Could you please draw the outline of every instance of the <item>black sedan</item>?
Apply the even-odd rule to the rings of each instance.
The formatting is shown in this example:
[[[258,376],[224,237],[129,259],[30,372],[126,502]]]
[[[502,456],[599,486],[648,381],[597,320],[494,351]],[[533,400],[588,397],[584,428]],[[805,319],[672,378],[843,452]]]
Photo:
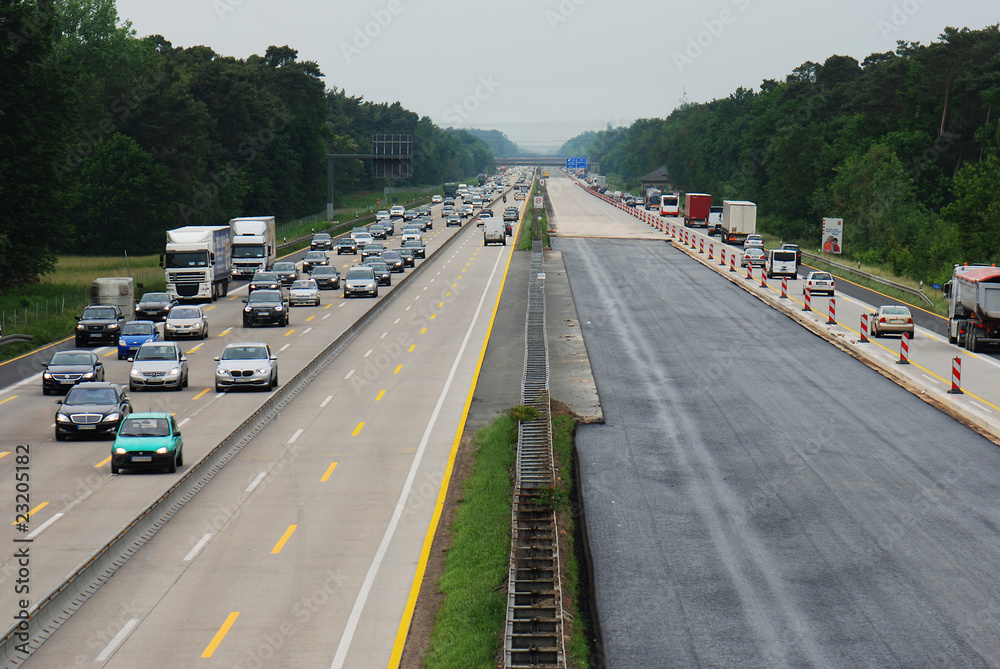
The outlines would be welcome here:
[[[340,255],[347,254],[356,255],[358,251],[357,243],[349,236],[345,236],[340,239],[337,246],[337,254]]]
[[[362,264],[372,268],[378,285],[391,285],[391,272],[387,264],[377,257],[373,256],[364,260]]]
[[[397,251],[384,251],[380,256],[384,263],[385,262],[391,272],[396,273],[401,273],[405,269],[403,260]]]
[[[101,382],[87,382],[74,386],[63,400],[56,403],[60,405],[55,417],[55,437],[57,441],[62,441],[71,436],[99,434],[114,434],[123,418],[132,412],[132,405],[123,388],[117,384]]]
[[[403,242],[401,248],[407,248],[411,249],[415,258],[424,259],[426,252],[424,244],[419,240],[412,239]]]
[[[403,261],[404,267],[415,267],[415,259],[413,249],[404,247],[396,250],[396,253],[398,253]]]
[[[70,350],[56,352],[48,363],[41,363],[45,370],[42,374],[42,391],[45,396],[55,391],[62,392],[67,391],[81,382],[104,381],[105,377],[105,371],[99,357],[90,350]]]
[[[337,269],[331,266],[322,266],[313,270],[311,277],[317,284],[320,289],[337,289],[340,285],[340,275]]]
[[[294,262],[284,261],[275,263],[273,267],[273,271],[281,282],[282,285],[290,285],[299,278],[299,274]]]
[[[244,300],[243,327],[249,327],[274,324],[280,326],[286,326],[289,321],[289,304],[281,290],[258,290],[250,293],[248,299]]]
[[[173,299],[167,292],[152,292],[145,293],[136,305],[134,310],[135,320],[149,320],[155,322],[160,322],[164,320],[171,307],[177,304],[177,300]]]
[[[318,267],[329,265],[329,259],[326,253],[322,251],[311,251],[306,253],[302,263],[302,271],[305,273],[311,273]]]
[[[331,237],[328,233],[315,233],[312,238],[310,244],[310,250],[332,250],[333,245],[333,241]]]
[[[248,287],[248,291],[251,292],[258,290],[276,290],[280,288],[281,284],[280,280],[275,272],[257,272],[251,280]]]

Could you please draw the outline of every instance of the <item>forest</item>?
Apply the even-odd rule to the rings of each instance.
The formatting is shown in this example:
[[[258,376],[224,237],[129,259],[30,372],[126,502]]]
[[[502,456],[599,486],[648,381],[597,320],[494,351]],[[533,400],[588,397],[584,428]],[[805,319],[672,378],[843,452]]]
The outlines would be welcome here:
[[[786,241],[802,243],[805,248],[818,248],[823,217],[843,217],[845,251],[869,264],[889,266],[897,274],[929,282],[948,280],[956,263],[998,263],[1000,253],[1000,31],[996,25],[982,30],[947,28],[932,45],[900,41],[895,51],[870,55],[862,61],[836,54],[821,63],[804,62],[782,81],[764,80],[757,91],[740,88],[724,99],[678,107],[664,119],[639,119],[630,126],[577,136],[564,145],[562,155],[587,155],[605,174],[636,190],[643,175],[665,164],[673,186],[678,192],[712,192],[714,199],[745,199],[758,202],[759,228]]]
[[[295,48],[271,45],[264,54],[238,59],[221,55],[206,47],[176,48],[163,36],[138,38],[128,22],[120,22],[114,0],[0,0],[0,215],[0,291],[30,284],[52,269],[57,255],[153,254],[161,250],[165,230],[184,225],[217,225],[239,215],[272,214],[284,221],[324,210],[326,198],[326,153],[370,153],[373,133],[415,134],[414,179],[391,184],[401,186],[439,183],[484,172],[493,159],[487,143],[465,131],[441,128],[396,103],[373,103],[326,84],[317,63],[299,60]],[[362,160],[337,162],[335,193],[381,188],[387,180],[373,178]]]

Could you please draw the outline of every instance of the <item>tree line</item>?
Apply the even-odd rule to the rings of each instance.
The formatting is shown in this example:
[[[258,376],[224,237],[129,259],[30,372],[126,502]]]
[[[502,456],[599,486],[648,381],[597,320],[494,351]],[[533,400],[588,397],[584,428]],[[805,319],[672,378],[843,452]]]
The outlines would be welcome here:
[[[323,84],[324,75],[315,62],[298,60],[295,48],[271,45],[264,54],[241,59],[223,56],[204,46],[177,48],[160,35],[138,39],[128,22],[119,22],[114,0],[0,0],[0,220],[0,290],[30,284],[53,267],[57,254],[149,254],[161,251],[165,230],[182,225],[219,225],[239,215],[270,214],[286,220],[321,211],[326,207],[326,153],[370,153],[372,134],[413,134],[415,151],[413,179],[394,181],[395,187],[438,183],[485,171],[493,159],[487,144],[463,130],[444,129],[397,104],[372,103]],[[335,194],[380,188],[387,180],[372,178],[370,168],[360,160],[336,164]]]
[[[932,45],[898,41],[896,51],[871,55],[861,61],[834,54],[823,63],[805,62],[782,81],[765,80],[756,92],[741,87],[726,98],[702,104],[684,104],[665,119],[640,119],[628,127],[614,128],[569,140],[563,155],[583,150],[604,172],[637,189],[641,176],[665,164],[673,186],[682,191],[713,193],[714,199],[746,199],[758,202],[759,228],[786,240],[818,248],[823,217],[843,217],[845,249],[860,261],[891,266],[896,273],[924,281],[947,281],[954,263],[1000,262],[1000,33],[996,25],[980,30],[947,28]]]

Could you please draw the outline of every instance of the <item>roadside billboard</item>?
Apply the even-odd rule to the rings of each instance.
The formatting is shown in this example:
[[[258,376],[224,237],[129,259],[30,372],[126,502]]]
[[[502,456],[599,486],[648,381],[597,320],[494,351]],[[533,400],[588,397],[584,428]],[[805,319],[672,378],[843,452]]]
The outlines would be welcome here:
[[[840,254],[842,249],[843,229],[843,218],[831,218],[823,217],[822,248],[822,252],[827,253]]]

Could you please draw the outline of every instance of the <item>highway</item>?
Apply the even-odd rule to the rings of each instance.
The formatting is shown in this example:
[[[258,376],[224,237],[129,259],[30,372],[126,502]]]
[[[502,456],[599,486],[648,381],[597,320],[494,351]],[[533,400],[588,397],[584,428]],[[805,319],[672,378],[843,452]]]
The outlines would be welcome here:
[[[846,299],[844,326],[810,322],[808,329],[792,316],[802,305],[782,308],[773,287],[747,289],[751,283],[698,261],[698,254],[658,239],[639,239],[650,226],[555,177],[548,182],[557,236],[551,246],[563,254],[607,423],[578,426],[577,439],[583,514],[589,545],[605,667],[970,666],[1000,666],[1000,589],[994,576],[1000,565],[1000,511],[993,502],[1000,491],[1000,448],[921,399],[918,385],[912,393],[827,340],[848,340],[855,318]],[[996,405],[996,370],[978,360],[982,399]],[[915,355],[930,357],[938,342],[919,330]],[[791,297],[801,298],[800,282],[792,281]],[[586,226],[601,221],[599,239]],[[929,374],[926,387],[940,384]]]
[[[210,660],[220,665],[372,666],[388,664],[438,496],[474,382],[513,247],[482,247],[480,231],[470,219],[460,228],[447,228],[435,209],[434,230],[426,234],[428,258],[393,278],[393,287],[378,298],[343,300],[340,291],[324,291],[321,307],[293,307],[288,328],[241,328],[243,286],[208,307],[210,339],[183,344],[191,369],[190,387],[182,392],[132,392],[134,409],[174,412],[185,436],[185,467],[176,475],[149,472],[112,476],[107,463],[110,440],[55,442],[51,431],[56,398],[43,397],[36,371],[21,361],[11,366],[29,381],[0,390],[0,429],[7,444],[31,444],[32,600],[48,591],[260,405],[266,393],[213,391],[214,357],[231,341],[267,341],[278,354],[280,379],[284,382],[379,301],[395,297],[363,333],[215,478],[30,659],[29,666],[137,666],[182,666]],[[128,365],[109,348],[101,349],[111,382],[127,383]],[[12,498],[14,457],[0,457],[3,496]],[[16,564],[9,550],[0,569],[0,589],[12,590]],[[15,603],[4,595],[0,615],[12,621]],[[8,525],[3,534],[10,547],[17,531]],[[357,260],[331,255],[343,269]]]

